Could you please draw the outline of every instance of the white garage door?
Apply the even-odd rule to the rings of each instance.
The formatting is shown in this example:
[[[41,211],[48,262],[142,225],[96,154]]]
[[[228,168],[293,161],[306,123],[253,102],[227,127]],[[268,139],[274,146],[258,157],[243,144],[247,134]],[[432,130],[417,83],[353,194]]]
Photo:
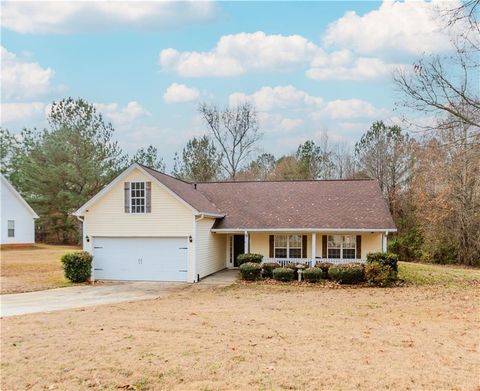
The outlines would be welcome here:
[[[188,250],[187,238],[115,238],[97,237],[93,239],[94,275],[95,279],[154,281],[187,281]]]

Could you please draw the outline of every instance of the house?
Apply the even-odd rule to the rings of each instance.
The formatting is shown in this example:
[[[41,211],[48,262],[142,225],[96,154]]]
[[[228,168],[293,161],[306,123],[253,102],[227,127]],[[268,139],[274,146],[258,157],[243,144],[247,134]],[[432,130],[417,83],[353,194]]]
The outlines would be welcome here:
[[[236,258],[238,254],[249,252],[263,254],[265,261],[316,263],[327,259],[333,262],[363,261],[369,252],[386,250],[387,235],[396,229],[376,180],[334,180],[189,183],[135,163],[74,213],[83,222],[84,248],[94,256],[93,275],[94,279],[181,281],[194,282],[221,269],[237,267]]]
[[[1,199],[0,207],[1,225],[1,246],[24,246],[32,245],[35,241],[35,219],[39,218],[35,212],[2,174],[1,177],[0,195]]]

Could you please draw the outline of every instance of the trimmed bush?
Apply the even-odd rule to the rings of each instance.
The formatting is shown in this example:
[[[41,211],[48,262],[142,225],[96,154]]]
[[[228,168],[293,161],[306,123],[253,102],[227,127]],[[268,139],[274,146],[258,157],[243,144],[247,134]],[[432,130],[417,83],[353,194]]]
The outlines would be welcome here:
[[[315,264],[316,269],[317,268],[320,268],[324,273],[326,277],[325,278],[329,277],[328,276],[328,271],[330,267],[334,265],[333,263],[325,262],[319,262]]]
[[[252,263],[261,263],[264,255],[252,253],[247,253],[245,254],[239,254],[237,257],[237,261],[240,266],[245,263],[249,262]]]
[[[260,279],[261,279],[262,267],[260,264],[251,262],[246,262],[248,263],[244,263],[240,266],[240,270],[241,278],[245,280],[254,281]]]
[[[325,272],[320,268],[315,267],[311,268],[307,268],[303,270],[303,277],[305,281],[310,282],[317,282],[326,277],[326,276]]]
[[[371,253],[367,254],[367,263],[371,263],[376,262],[380,263],[380,264],[389,266],[396,273],[398,270],[398,257],[396,254],[383,252],[378,252],[374,253]]]
[[[396,273],[392,270],[390,266],[382,264],[378,262],[370,262],[365,265],[365,277],[367,282],[372,285],[381,286],[387,286],[391,284],[396,278]]]
[[[329,268],[328,274],[331,279],[341,284],[356,284],[364,282],[365,278],[364,271],[364,265],[357,263],[352,263],[350,264],[343,264],[335,265]]]
[[[272,275],[273,273],[273,278],[278,281],[284,281],[282,282],[292,281],[294,278],[294,270],[290,268],[284,267],[274,268]]]
[[[279,263],[271,262],[269,263],[263,263],[262,265],[263,273],[263,277],[268,278],[273,278],[273,270],[280,267]]]
[[[75,283],[81,283],[86,281],[90,278],[91,274],[91,270],[93,257],[87,252],[75,252],[65,254],[61,257],[61,261],[63,265],[64,270],[64,274],[67,279]]]

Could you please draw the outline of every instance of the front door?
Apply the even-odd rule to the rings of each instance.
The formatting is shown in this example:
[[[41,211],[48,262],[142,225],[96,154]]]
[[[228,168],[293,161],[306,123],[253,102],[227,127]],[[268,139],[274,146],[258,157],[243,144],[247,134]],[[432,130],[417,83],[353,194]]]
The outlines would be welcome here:
[[[234,263],[234,267],[238,267],[237,256],[244,253],[245,238],[244,235],[234,235],[234,244],[233,249]]]

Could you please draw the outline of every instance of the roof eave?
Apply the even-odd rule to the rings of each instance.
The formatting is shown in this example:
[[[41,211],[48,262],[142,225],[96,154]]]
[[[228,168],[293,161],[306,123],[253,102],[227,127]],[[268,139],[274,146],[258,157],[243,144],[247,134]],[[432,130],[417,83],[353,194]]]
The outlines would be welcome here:
[[[248,228],[214,228],[210,231],[219,233],[238,232],[246,232],[244,231],[253,232],[381,232],[390,233],[397,232],[397,228],[284,228]]]

